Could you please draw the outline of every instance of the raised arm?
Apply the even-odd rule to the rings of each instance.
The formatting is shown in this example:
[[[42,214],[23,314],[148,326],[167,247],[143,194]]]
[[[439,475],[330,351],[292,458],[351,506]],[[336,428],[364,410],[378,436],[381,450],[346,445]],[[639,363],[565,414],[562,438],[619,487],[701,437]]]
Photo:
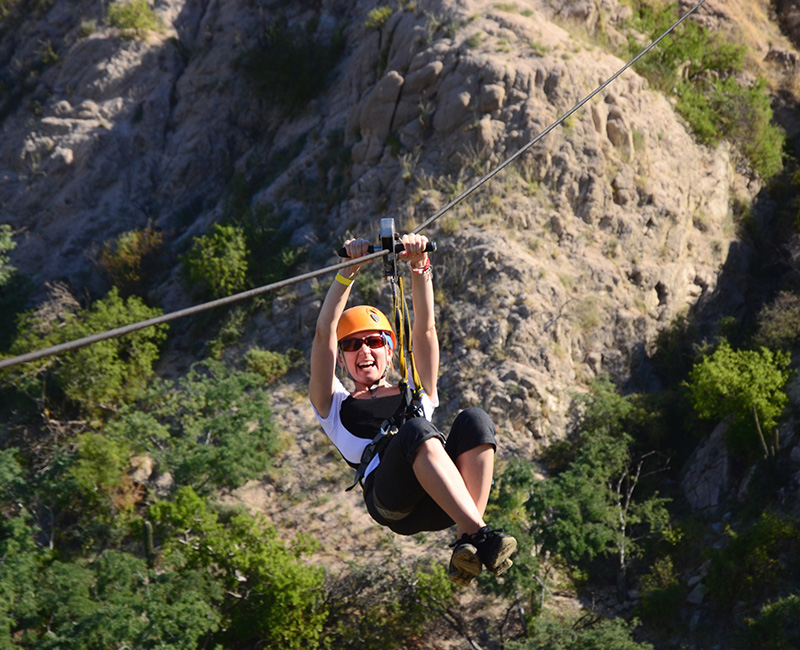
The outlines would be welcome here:
[[[328,417],[331,408],[337,353],[336,327],[347,303],[350,292],[350,284],[357,274],[361,264],[355,263],[337,274],[326,295],[318,316],[311,354],[309,389],[309,399],[321,417]],[[357,258],[367,254],[369,242],[363,239],[345,241],[345,247],[350,258]]]
[[[412,301],[414,316],[412,331],[412,340],[415,363],[422,385],[428,395],[433,399],[437,399],[437,389],[439,358],[439,345],[434,316],[434,296],[432,278],[427,254],[424,250],[428,240],[424,235],[409,234],[402,237],[405,250],[400,257],[409,261],[412,270],[411,275]]]

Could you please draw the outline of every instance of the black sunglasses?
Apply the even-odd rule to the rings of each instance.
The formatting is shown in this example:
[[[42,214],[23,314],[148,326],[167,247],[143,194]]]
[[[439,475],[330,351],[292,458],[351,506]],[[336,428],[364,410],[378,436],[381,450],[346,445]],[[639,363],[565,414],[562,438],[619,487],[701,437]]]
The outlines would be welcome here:
[[[388,343],[384,335],[370,335],[362,338],[358,337],[345,339],[340,342],[340,346],[343,351],[350,352],[360,350],[365,343],[370,349],[378,349],[385,346]]]

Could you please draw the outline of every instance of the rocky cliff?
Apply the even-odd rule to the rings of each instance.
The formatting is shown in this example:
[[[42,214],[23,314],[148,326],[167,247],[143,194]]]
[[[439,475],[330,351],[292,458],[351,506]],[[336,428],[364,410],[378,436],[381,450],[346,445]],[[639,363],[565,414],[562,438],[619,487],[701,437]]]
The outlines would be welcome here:
[[[177,268],[176,253],[222,215],[225,191],[235,176],[271,173],[258,188],[253,202],[278,206],[294,245],[308,249],[312,267],[331,263],[330,250],[350,232],[374,236],[380,216],[394,216],[401,230],[411,228],[542,131],[624,63],[608,51],[624,39],[616,26],[630,11],[616,2],[558,5],[537,1],[511,5],[477,1],[412,3],[393,11],[384,23],[368,26],[369,3],[299,3],[165,0],[154,5],[166,28],[135,39],[108,25],[95,3],[41,3],[26,13],[22,2],[4,19],[0,51],[5,89],[0,156],[0,218],[24,234],[12,262],[40,283],[61,279],[97,295],[105,288],[91,252],[120,233],[151,223],[167,235],[165,255]],[[749,203],[759,188],[723,146],[712,149],[699,145],[666,99],[631,69],[472,197],[432,225],[427,234],[441,245],[436,264],[445,359],[442,387],[448,416],[469,402],[486,405],[515,444],[527,447],[562,430],[570,395],[598,373],[609,372],[623,380],[644,357],[659,330],[715,292],[721,268],[747,265],[747,252],[737,245],[732,203]],[[279,14],[287,25],[301,26],[321,11],[320,34],[344,25],[345,53],[330,89],[290,118],[252,91],[240,62]],[[307,341],[317,302],[311,287],[300,287],[289,319],[280,300],[260,337],[263,345]],[[169,311],[190,301],[171,272],[148,292]],[[343,186],[328,154],[335,146],[350,152]],[[731,21],[725,11],[708,2],[700,18]],[[342,191],[343,201],[328,206],[319,196]],[[289,152],[277,168],[275,152]],[[594,37],[601,22],[605,40]],[[735,292],[725,299],[742,302]]]

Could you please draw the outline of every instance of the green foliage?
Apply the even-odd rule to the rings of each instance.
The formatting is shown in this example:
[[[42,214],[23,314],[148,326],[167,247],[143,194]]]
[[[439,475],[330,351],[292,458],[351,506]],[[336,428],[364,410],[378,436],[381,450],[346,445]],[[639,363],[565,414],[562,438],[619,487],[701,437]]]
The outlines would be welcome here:
[[[800,295],[790,292],[780,292],[772,302],[762,308],[758,315],[758,328],[754,339],[755,345],[767,347],[774,350],[790,350],[800,343]]]
[[[315,546],[301,534],[291,546],[282,542],[273,527],[242,512],[235,513],[228,522],[223,522],[190,487],[179,490],[173,502],[156,502],[150,509],[159,537],[163,537],[162,564],[176,569],[196,571],[214,581],[225,593],[220,639],[225,647],[273,647],[288,650],[319,647],[319,639],[327,613],[320,597],[325,572],[320,567],[310,566],[303,559]]]
[[[273,384],[286,374],[290,369],[292,362],[289,354],[283,354],[269,350],[265,350],[255,347],[249,349],[245,356],[245,364],[248,371],[260,375],[268,385]]]
[[[629,623],[621,619],[606,619],[595,617],[585,621],[577,621],[573,623],[556,620],[539,619],[534,621],[529,632],[530,639],[511,642],[505,646],[510,650],[653,650],[653,645],[644,642],[640,643],[633,640],[633,629],[638,625],[636,621]]]
[[[453,584],[447,580],[444,566],[421,563],[410,568],[397,551],[390,560],[395,569],[386,572],[385,564],[375,565],[352,564],[346,573],[337,579],[328,580],[326,603],[329,613],[324,629],[322,647],[326,650],[399,650],[409,647],[423,632],[425,623],[433,617],[437,610],[453,606]]]
[[[774,352],[763,347],[759,351],[747,350],[733,350],[727,342],[722,342],[711,356],[706,356],[694,367],[689,376],[688,385],[697,415],[704,419],[724,418],[730,416],[732,420],[727,439],[731,450],[750,457],[755,457],[759,448],[767,455],[777,450],[777,437],[774,443],[767,443],[765,436],[775,430],[779,419],[788,401],[784,388],[793,371],[788,370],[791,358],[787,352]],[[773,446],[768,453],[768,444]]]
[[[729,610],[742,600],[748,609],[759,607],[761,603],[787,594],[800,577],[800,528],[794,519],[765,512],[756,522],[739,534],[729,530],[729,543],[722,548],[711,548],[709,552],[711,562],[707,578],[707,588],[712,603],[724,610]]]
[[[108,8],[108,22],[110,26],[118,28],[124,37],[130,39],[136,38],[144,39],[150,31],[159,32],[164,31],[164,25],[162,20],[148,4],[146,0],[131,0],[127,2],[112,2]]]
[[[87,650],[123,647],[147,649],[168,648],[175,650],[195,650],[203,637],[219,628],[220,615],[214,605],[222,596],[221,588],[206,572],[189,570],[153,572],[148,569],[144,560],[129,554],[111,550],[103,553],[95,561],[81,560],[73,563],[55,562],[44,571],[39,588],[39,618],[37,648],[59,650]]]
[[[387,5],[373,8],[368,14],[367,20],[365,22],[365,27],[368,29],[380,29],[391,18],[393,11],[391,7]]]
[[[310,21],[302,28],[276,21],[270,24],[265,31],[258,46],[246,55],[241,64],[255,92],[270,102],[279,106],[287,113],[300,110],[326,89],[331,73],[335,68],[344,50],[344,40],[342,30],[338,29],[328,38],[316,33],[318,25],[316,21]]]
[[[0,313],[4,314],[0,322],[0,350],[7,349],[16,334],[15,321],[14,315],[20,311],[27,300],[29,287],[29,281],[19,273],[11,263],[9,254],[17,245],[13,238],[13,233],[10,226],[6,224],[0,224]],[[0,82],[0,98],[2,95],[2,82]]]
[[[7,285],[16,272],[16,268],[10,264],[10,259],[8,254],[17,246],[13,240],[11,227],[7,224],[0,224],[0,289]]]
[[[222,487],[235,488],[252,478],[261,477],[272,465],[272,458],[283,447],[272,421],[268,394],[263,390],[264,382],[259,375],[230,370],[220,362],[208,361],[194,366],[189,373],[177,383],[162,380],[154,382],[146,391],[139,406],[124,407],[119,418],[107,425],[107,434],[116,440],[128,441],[134,448],[155,457],[164,471],[170,471],[177,486],[192,486],[204,495]]]
[[[795,593],[785,598],[764,606],[757,618],[748,622],[748,630],[740,647],[747,650],[791,650],[800,647],[800,595]]]
[[[677,631],[680,624],[680,610],[684,605],[687,593],[686,587],[681,583],[676,571],[671,557],[667,556],[656,559],[651,568],[651,572],[641,578],[640,583],[641,599],[636,610],[637,615],[641,616],[646,622],[660,628],[666,628],[667,632]]]
[[[183,258],[185,277],[190,284],[202,286],[213,298],[220,298],[245,289],[248,265],[247,259],[249,254],[245,235],[241,228],[229,225],[215,224],[210,234],[194,238],[192,248]]]
[[[290,246],[291,232],[281,228],[282,222],[281,214],[276,214],[272,205],[263,205],[253,206],[241,200],[232,199],[228,209],[230,216],[226,218],[232,226],[242,232],[247,244],[247,257],[246,264],[247,276],[251,285],[258,286],[282,280],[302,259],[304,251]]]
[[[527,601],[525,611],[534,617],[541,610],[548,569],[540,560],[540,556],[535,550],[535,540],[531,533],[530,516],[528,511],[529,501],[535,485],[541,479],[537,479],[533,465],[521,459],[513,459],[495,479],[487,511],[487,518],[497,527],[516,538],[518,545],[518,551],[504,581],[480,578],[480,588],[503,594],[508,597],[520,598]]]
[[[123,401],[136,397],[153,373],[153,365],[158,358],[160,345],[166,337],[167,325],[159,325],[97,343],[31,364],[10,368],[5,374],[5,380],[39,400],[54,385],[84,412],[91,414],[114,408]],[[147,307],[138,296],[122,299],[114,287],[104,299],[95,301],[89,309],[79,309],[73,298],[55,297],[37,310],[25,313],[19,318],[18,333],[10,349],[11,355],[18,355],[74,340],[160,315],[160,310]],[[52,409],[51,399],[44,402]]]
[[[75,498],[80,498],[82,514],[91,516],[96,524],[101,524],[109,529],[115,527],[115,518],[122,513],[129,514],[136,500],[136,494],[127,476],[130,465],[131,448],[125,441],[114,440],[100,433],[86,432],[76,437],[75,444],[77,451],[73,464],[68,468],[68,478],[76,490]]]
[[[532,534],[543,550],[562,557],[572,563],[605,555],[617,555],[620,585],[630,559],[643,553],[643,540],[671,540],[673,535],[666,506],[668,501],[657,494],[641,495],[640,482],[644,471],[657,471],[659,467],[653,454],[635,452],[629,426],[649,415],[637,406],[634,396],[624,397],[617,395],[608,378],[601,378],[593,384],[591,393],[579,401],[583,404],[583,415],[578,425],[580,432],[574,456],[566,470],[553,477],[535,484],[526,505],[532,522]]]
[[[160,252],[163,241],[163,234],[149,226],[141,229],[124,232],[111,242],[104,244],[100,256],[99,263],[114,286],[118,287],[123,294],[134,293],[140,287],[140,283],[151,273]]]
[[[34,541],[36,531],[31,525],[31,517],[27,511],[23,510],[14,516],[5,516],[0,519],[0,556],[3,560],[0,564],[0,647],[4,650],[16,647],[12,640],[14,631],[18,622],[32,619],[36,612],[37,586],[36,577],[42,563],[46,558],[46,553],[39,551]]]
[[[782,152],[785,135],[781,129],[772,123],[773,112],[763,79],[750,86],[742,85],[733,75],[743,67],[745,46],[723,40],[718,34],[710,34],[703,26],[687,20],[676,30],[664,38],[659,45],[637,64],[637,68],[656,88],[669,95],[677,95],[677,109],[687,120],[701,141],[713,145],[723,139],[731,141],[748,161],[752,168],[765,179],[771,178],[782,169]],[[661,35],[677,17],[675,6],[667,10],[648,2],[638,2],[631,25],[651,39]],[[642,45],[631,35],[629,41],[629,54],[637,53]]]

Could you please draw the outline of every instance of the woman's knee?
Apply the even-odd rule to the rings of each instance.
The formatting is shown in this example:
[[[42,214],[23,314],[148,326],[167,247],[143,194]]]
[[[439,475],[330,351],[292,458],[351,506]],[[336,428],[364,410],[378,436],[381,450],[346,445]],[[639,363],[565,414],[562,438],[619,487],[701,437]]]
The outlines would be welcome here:
[[[454,458],[467,451],[483,445],[489,445],[496,449],[496,430],[493,422],[488,414],[482,409],[478,407],[471,407],[461,412],[454,421],[447,442],[448,453]]]

